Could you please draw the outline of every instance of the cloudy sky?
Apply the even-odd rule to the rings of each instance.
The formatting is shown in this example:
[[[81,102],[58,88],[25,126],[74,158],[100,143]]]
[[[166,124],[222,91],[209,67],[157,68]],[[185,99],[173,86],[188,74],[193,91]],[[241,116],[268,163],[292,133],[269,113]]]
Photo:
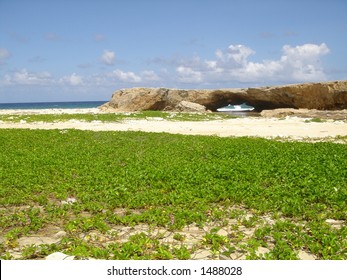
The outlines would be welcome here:
[[[108,100],[116,89],[128,87],[222,88],[230,87],[248,87],[331,80],[347,80],[347,0],[133,0],[0,0],[0,103],[15,102]]]

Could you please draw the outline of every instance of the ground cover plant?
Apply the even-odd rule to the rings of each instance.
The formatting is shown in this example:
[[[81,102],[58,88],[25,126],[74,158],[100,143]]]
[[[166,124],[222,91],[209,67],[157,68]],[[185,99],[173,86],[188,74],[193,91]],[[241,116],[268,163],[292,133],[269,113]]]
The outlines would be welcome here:
[[[198,121],[211,120],[222,119],[235,118],[235,116],[230,115],[226,114],[212,113],[201,113],[173,112],[151,111],[140,111],[142,112],[124,113],[106,113],[94,114],[90,113],[76,114],[69,114],[65,113],[61,114],[40,114],[28,113],[24,114],[4,115],[0,115],[0,121],[9,122],[29,122],[27,123],[36,122],[64,122],[74,120],[90,122],[92,121],[111,122],[118,122],[123,120],[134,119],[149,119],[158,118],[175,121]]]
[[[291,142],[268,140],[257,138],[221,138],[209,136],[190,136],[159,133],[125,132],[99,132],[72,130],[38,130],[2,129],[0,133],[0,257],[7,259],[16,258],[31,259],[41,258],[57,250],[81,258],[90,257],[104,259],[191,259],[207,250],[211,253],[204,258],[237,258],[241,255],[249,259],[298,259],[298,252],[305,252],[319,259],[347,259],[347,150],[345,144]],[[31,245],[21,243],[24,237],[47,235],[52,229],[60,229],[64,236],[53,242]],[[197,237],[193,243],[191,236]]]

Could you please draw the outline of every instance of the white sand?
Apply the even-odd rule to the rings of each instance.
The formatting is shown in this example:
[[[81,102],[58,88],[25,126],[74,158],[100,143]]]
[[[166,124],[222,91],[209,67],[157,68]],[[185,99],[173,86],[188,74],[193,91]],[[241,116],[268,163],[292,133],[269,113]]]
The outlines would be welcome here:
[[[0,122],[0,128],[50,129],[74,129],[100,131],[133,131],[156,132],[163,132],[179,134],[196,135],[214,135],[222,137],[239,136],[255,136],[268,138],[281,137],[288,137],[293,139],[314,138],[323,138],[341,136],[347,136],[347,123],[342,121],[310,122],[305,122],[304,118],[288,117],[283,120],[275,118],[241,118],[224,120],[202,121],[172,121],[155,118],[150,120],[126,120],[119,122],[105,123],[98,121],[88,122],[73,120],[67,122],[47,123],[40,122],[32,123],[18,123]],[[0,115],[5,113],[10,114],[50,114],[64,113],[68,114],[77,113],[103,113],[97,109],[43,109],[45,110],[0,110]]]

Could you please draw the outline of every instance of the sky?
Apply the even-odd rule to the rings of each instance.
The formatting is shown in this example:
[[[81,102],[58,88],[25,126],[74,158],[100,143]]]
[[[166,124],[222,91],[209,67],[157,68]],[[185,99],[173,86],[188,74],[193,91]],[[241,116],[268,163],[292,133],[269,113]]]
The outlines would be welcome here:
[[[22,102],[73,101],[101,101],[110,99],[114,91],[124,88],[137,87],[196,88],[240,88],[347,79],[347,0],[153,0],[0,0],[0,103]]]

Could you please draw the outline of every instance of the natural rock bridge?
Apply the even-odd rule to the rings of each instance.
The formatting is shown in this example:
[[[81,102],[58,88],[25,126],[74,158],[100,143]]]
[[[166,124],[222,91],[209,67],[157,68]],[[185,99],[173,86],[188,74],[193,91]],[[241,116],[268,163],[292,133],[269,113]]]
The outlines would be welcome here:
[[[194,89],[190,90],[158,88],[132,88],[119,90],[114,93],[110,101],[101,106],[101,110],[116,111],[162,110],[176,110],[179,103],[185,101],[196,103],[204,106],[209,110],[214,111],[218,108],[230,104],[236,104],[245,102],[255,107],[258,112],[266,109],[285,108],[301,108],[325,110],[339,110],[347,108],[347,81],[332,81],[334,82],[311,83],[291,85],[240,89],[219,89],[203,90]]]

